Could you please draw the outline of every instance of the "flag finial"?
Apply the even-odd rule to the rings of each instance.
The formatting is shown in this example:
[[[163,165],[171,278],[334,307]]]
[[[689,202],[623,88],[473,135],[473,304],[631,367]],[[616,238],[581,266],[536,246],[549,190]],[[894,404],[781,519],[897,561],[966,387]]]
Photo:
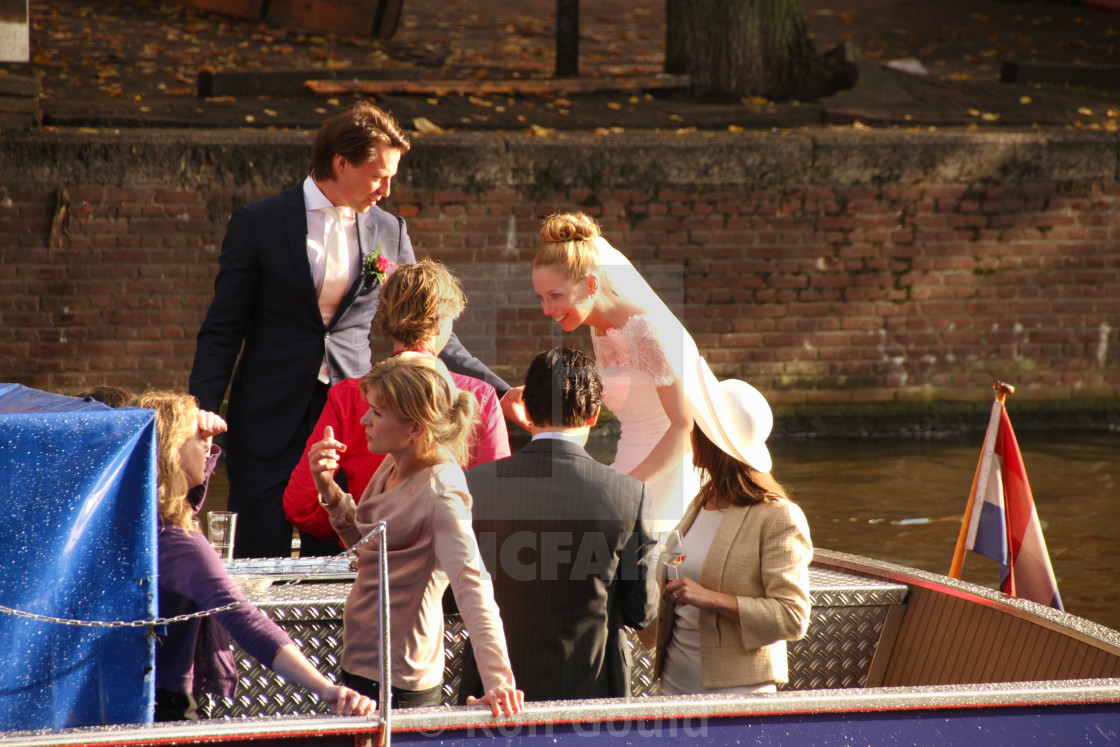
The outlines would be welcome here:
[[[992,387],[995,392],[995,398],[1002,404],[1008,394],[1013,394],[1015,390],[1015,386],[997,380],[993,383]]]

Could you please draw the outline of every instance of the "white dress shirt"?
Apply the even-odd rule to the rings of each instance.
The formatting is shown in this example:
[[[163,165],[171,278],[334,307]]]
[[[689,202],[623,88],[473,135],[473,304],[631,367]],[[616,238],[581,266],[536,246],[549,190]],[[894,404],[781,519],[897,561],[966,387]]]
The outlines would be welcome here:
[[[332,207],[333,203],[324,195],[311,176],[304,179],[303,188],[308,232],[306,240],[308,257],[313,281],[317,291],[321,288],[324,272],[326,256],[326,223],[323,209]],[[350,264],[350,285],[358,277],[360,257],[357,220],[355,212],[348,208],[343,208],[343,217],[347,251]]]

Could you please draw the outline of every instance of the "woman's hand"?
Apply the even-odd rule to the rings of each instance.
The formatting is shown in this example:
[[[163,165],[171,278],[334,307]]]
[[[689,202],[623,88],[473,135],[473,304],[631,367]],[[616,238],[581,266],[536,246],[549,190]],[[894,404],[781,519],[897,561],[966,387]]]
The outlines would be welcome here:
[[[373,713],[377,703],[370,698],[347,687],[335,685],[331,685],[323,690],[319,697],[327,703],[332,713],[344,716],[367,716]]]
[[[346,444],[334,439],[332,426],[325,426],[323,438],[312,446],[308,455],[311,474],[320,495],[328,497],[332,494],[335,474],[339,466],[339,454],[346,451]]]
[[[508,685],[504,685],[497,688],[488,690],[482,698],[477,698],[468,695],[467,704],[471,705],[480,703],[489,705],[493,716],[498,717],[503,711],[506,716],[511,716],[521,712],[524,707],[524,693],[520,690]]]
[[[509,389],[501,399],[500,403],[504,416],[527,431],[531,429],[532,424],[529,418],[522,398],[524,387],[520,386]]]
[[[279,649],[271,667],[275,672],[285,679],[298,684],[317,695],[322,700],[327,703],[332,712],[341,715],[369,715],[374,707],[374,701],[346,687],[337,685],[329,680],[306,658],[295,644],[286,644]]]
[[[668,579],[662,591],[662,598],[664,602],[672,606],[691,605],[700,609],[711,610],[734,621],[739,621],[738,600],[734,596],[706,588],[692,578]]]
[[[211,438],[214,436],[227,431],[228,427],[227,423],[218,415],[209,411],[199,410],[197,420],[197,425],[200,432],[204,438]]]

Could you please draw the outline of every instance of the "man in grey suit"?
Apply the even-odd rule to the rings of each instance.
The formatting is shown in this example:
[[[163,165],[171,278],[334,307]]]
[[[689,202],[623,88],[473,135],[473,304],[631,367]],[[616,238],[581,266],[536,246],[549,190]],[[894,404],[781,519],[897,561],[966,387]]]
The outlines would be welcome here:
[[[526,373],[523,400],[532,425],[533,440],[513,456],[470,469],[466,474],[473,499],[473,524],[487,570],[492,575],[514,673],[528,700],[547,700],[630,696],[631,655],[622,627],[643,628],[655,619],[658,594],[654,571],[656,543],[648,528],[648,502],[645,484],[596,461],[584,449],[590,427],[596,423],[600,409],[602,382],[592,359],[578,349],[559,348],[538,355]],[[464,691],[474,690],[473,665],[464,670]]]
[[[290,556],[292,529],[283,512],[282,498],[287,482],[326,401],[327,388],[345,379],[360,376],[371,368],[370,329],[379,303],[380,283],[395,265],[416,262],[404,221],[378,208],[377,203],[390,195],[392,181],[411,144],[393,117],[367,102],[361,101],[323,123],[314,139],[309,176],[293,187],[234,210],[223,242],[213,299],[199,333],[189,384],[202,409],[217,413],[229,387],[228,433],[223,446],[230,486],[229,509],[240,514],[234,553],[239,557]],[[441,356],[451,370],[484,379],[502,395],[510,388],[452,337]],[[322,542],[306,533],[301,554],[317,554],[310,546]]]

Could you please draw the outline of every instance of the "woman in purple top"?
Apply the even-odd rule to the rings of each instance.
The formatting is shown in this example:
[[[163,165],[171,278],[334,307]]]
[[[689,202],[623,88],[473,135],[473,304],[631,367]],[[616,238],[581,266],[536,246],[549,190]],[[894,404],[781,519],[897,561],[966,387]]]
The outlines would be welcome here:
[[[205,537],[195,527],[193,518],[205,494],[205,487],[220,451],[212,443],[212,436],[227,429],[219,416],[199,410],[192,396],[173,392],[151,392],[138,397],[134,405],[155,411],[158,445],[158,491],[160,526],[158,538],[159,616],[170,617],[241,603],[229,610],[168,625],[165,634],[158,639],[156,651],[156,721],[195,718],[195,695],[203,692],[221,696],[233,695],[236,685],[236,671],[229,641],[231,635],[246,652],[285,678],[307,688],[330,705],[331,711],[345,715],[365,715],[373,710],[372,700],[348,688],[335,685],[322,675],[277,625],[243,598]]]

